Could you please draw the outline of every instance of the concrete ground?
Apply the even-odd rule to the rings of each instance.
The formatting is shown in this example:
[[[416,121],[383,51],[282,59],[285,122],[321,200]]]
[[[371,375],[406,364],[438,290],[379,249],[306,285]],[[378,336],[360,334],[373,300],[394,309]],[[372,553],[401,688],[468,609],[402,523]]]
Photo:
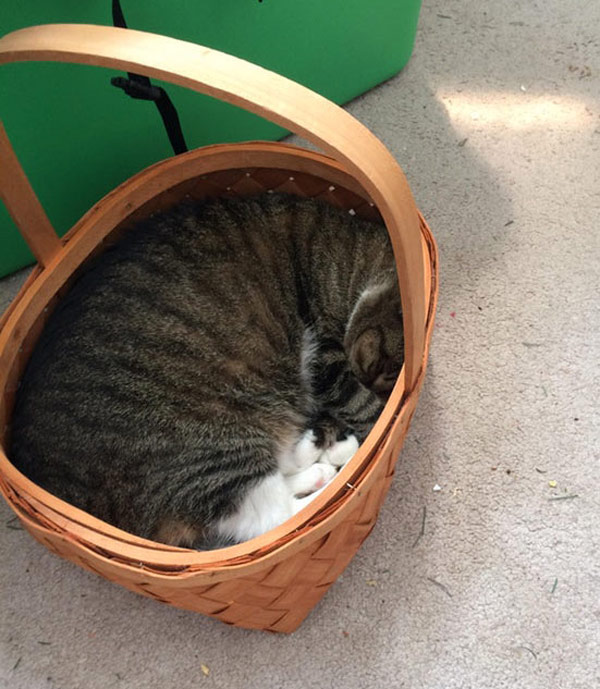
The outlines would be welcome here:
[[[351,104],[349,109],[380,136],[405,168],[417,200],[439,240],[442,270],[439,310],[427,382],[378,525],[353,562],[298,632],[287,638],[240,630],[139,597],[56,558],[8,522],[12,513],[0,504],[0,686],[13,689],[191,687],[286,689],[372,688],[441,689],[589,689],[600,686],[600,473],[599,469],[600,181],[600,5],[595,1],[425,0],[413,59],[400,75]],[[0,282],[1,300],[9,299],[21,277]]]

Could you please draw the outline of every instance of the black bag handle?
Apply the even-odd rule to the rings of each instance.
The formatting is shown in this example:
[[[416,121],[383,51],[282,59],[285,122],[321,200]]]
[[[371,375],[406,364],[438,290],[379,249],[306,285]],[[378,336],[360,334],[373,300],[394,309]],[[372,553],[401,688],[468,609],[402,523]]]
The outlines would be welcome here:
[[[177,111],[165,89],[161,87],[153,85],[148,77],[128,72],[128,78],[120,77],[111,77],[111,84],[121,89],[129,96],[135,99],[149,100],[155,103],[161,117],[175,155],[188,151]],[[127,26],[119,0],[112,0],[112,15],[114,27],[127,28]]]

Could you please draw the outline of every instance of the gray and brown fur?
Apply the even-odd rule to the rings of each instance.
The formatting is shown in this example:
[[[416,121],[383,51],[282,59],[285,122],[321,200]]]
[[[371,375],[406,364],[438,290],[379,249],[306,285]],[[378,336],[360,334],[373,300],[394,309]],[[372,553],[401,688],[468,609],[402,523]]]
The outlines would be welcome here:
[[[277,469],[275,453],[312,427],[323,446],[348,431],[363,439],[377,417],[399,371],[403,355],[400,304],[391,246],[385,229],[318,202],[276,193],[256,197],[183,204],[142,222],[84,272],[50,318],[24,374],[13,415],[11,456],[16,466],[45,489],[96,516],[137,535],[182,544],[210,545],[210,525],[233,511],[251,486]]]

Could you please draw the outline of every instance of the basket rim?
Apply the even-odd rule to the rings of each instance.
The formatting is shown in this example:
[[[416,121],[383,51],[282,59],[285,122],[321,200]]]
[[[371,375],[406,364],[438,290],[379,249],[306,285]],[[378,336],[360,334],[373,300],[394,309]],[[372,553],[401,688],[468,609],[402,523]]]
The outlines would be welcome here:
[[[251,562],[263,561],[265,557],[277,554],[278,561],[289,548],[308,544],[331,529],[361,491],[368,489],[369,479],[377,462],[378,451],[396,438],[403,412],[417,396],[424,371],[435,309],[437,290],[437,247],[426,222],[419,213],[424,256],[429,265],[428,313],[425,324],[426,335],[418,384],[406,396],[401,378],[373,429],[354,457],[317,498],[290,520],[263,535],[240,544],[213,551],[198,551],[168,546],[132,535],[96,518],[43,490],[18,471],[0,447],[0,489],[11,507],[27,526],[61,532],[96,557],[104,557],[97,549],[105,551],[110,559],[124,559],[121,566],[126,567],[138,562],[149,569],[173,567],[173,572],[163,571],[164,576],[172,577],[176,570],[180,576],[182,567],[191,573],[211,569],[234,571]],[[103,212],[107,204],[116,203],[132,188],[144,180],[157,178],[173,167],[195,159],[229,160],[228,153],[240,154],[245,161],[236,168],[259,167],[253,157],[285,154],[290,163],[296,158],[305,168],[311,166],[345,178],[355,192],[363,187],[337,161],[323,154],[286,143],[260,142],[247,142],[239,144],[219,144],[205,147],[155,164],[130,178],[94,205],[65,237],[63,249],[57,259],[41,271],[35,269],[0,321],[0,327],[8,327],[17,317],[18,303],[32,292],[41,276],[55,270],[62,259],[65,249],[86,223]],[[10,344],[0,330],[0,357]],[[38,523],[33,520],[31,511],[37,513]],[[369,198],[363,188],[361,196]]]

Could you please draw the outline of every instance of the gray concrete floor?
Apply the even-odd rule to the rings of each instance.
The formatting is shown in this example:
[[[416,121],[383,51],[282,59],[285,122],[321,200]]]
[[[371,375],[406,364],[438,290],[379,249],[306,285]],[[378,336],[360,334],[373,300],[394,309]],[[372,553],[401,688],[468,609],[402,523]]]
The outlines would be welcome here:
[[[54,557],[21,531],[4,528],[12,513],[0,504],[0,686],[14,689],[144,687],[374,688],[439,689],[589,689],[600,685],[600,478],[598,450],[600,257],[598,236],[600,164],[600,5],[593,0],[547,0],[543,2],[425,0],[414,56],[402,74],[351,104],[350,110],[380,136],[405,168],[417,199],[440,243],[442,277],[439,307],[428,378],[389,495],[376,528],[348,569],[297,633],[285,638],[240,630],[136,596]],[[0,282],[1,300],[7,299],[19,278]],[[426,506],[425,534],[416,542]]]

